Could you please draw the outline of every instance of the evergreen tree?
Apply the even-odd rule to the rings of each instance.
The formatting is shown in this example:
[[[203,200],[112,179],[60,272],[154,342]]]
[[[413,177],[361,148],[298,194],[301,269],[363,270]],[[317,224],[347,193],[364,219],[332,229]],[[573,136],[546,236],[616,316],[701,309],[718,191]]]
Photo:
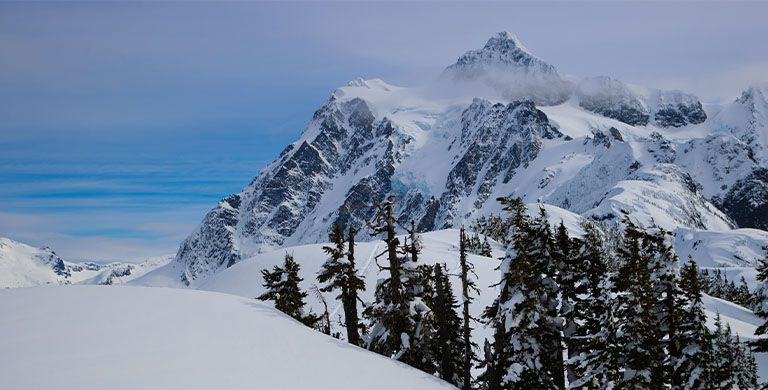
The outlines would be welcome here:
[[[485,311],[484,316],[495,329],[492,362],[486,366],[486,378],[488,390],[509,389],[558,389],[557,366],[552,355],[553,321],[550,315],[551,291],[547,267],[551,237],[547,238],[542,221],[538,220],[532,225],[530,220],[525,214],[525,207],[521,199],[501,199],[504,209],[512,214],[510,220],[510,238],[505,257],[500,265],[501,277],[499,298]],[[564,373],[560,364],[560,377]],[[547,229],[549,223],[543,222]]]
[[[611,280],[615,278],[610,275],[599,283],[598,290],[605,294],[595,296],[591,301],[597,305],[592,311],[599,314],[596,318],[595,324],[586,326],[590,328],[597,326],[596,330],[590,331],[581,341],[579,345],[579,354],[568,361],[573,368],[578,378],[568,384],[570,389],[597,389],[604,390],[620,388],[623,377],[624,358],[625,352],[625,341],[619,334],[618,328],[621,322],[615,316],[613,303],[615,299],[611,292],[613,288]]]
[[[472,361],[475,357],[474,350],[474,346],[471,340],[471,333],[472,329],[470,324],[471,316],[469,312],[469,306],[473,299],[470,295],[470,292],[479,293],[474,280],[470,278],[470,273],[474,274],[474,269],[472,264],[468,262],[466,244],[467,239],[463,225],[461,227],[459,241],[459,254],[460,276],[462,292],[462,341],[464,362],[462,363],[461,378],[461,386],[462,390],[469,390],[471,387],[471,375]]]
[[[410,240],[410,246],[409,244],[408,249],[410,256],[410,260],[413,262],[418,262],[419,255],[422,248],[422,244],[420,236],[416,230],[415,222],[413,219],[411,222],[411,228],[407,230]]]
[[[610,279],[606,251],[599,232],[593,223],[586,222],[581,225],[585,233],[583,239],[570,242],[571,261],[566,262],[566,275],[563,279],[563,314],[565,318],[564,336],[568,347],[568,367],[570,388],[609,388],[615,384],[620,367],[619,362],[621,355],[616,338],[615,321],[613,313]],[[562,237],[556,241],[565,241]]]
[[[741,342],[740,338],[736,336],[733,348],[735,349],[736,358],[732,365],[736,368],[735,377],[736,386],[740,389],[756,389],[760,386],[758,385],[757,366],[754,355],[747,345],[747,344]]]
[[[767,302],[764,295],[760,303],[755,303],[755,314],[764,319],[767,320],[755,330],[755,335],[760,336],[768,333],[768,300]],[[761,259],[758,263],[757,270],[757,280],[764,283],[768,280],[768,253],[765,258]],[[751,343],[756,352],[768,352],[768,338],[760,338]]]
[[[699,274],[697,265],[690,257],[681,272],[680,285],[683,295],[678,304],[679,317],[680,321],[675,335],[676,347],[671,353],[672,357],[671,366],[673,370],[672,379],[672,388],[697,390],[706,388],[708,380],[707,375],[707,366],[710,361],[711,337],[706,325],[706,316],[704,312]]]
[[[727,323],[724,327],[719,312],[716,316],[715,327],[712,342],[712,359],[707,377],[709,384],[709,388],[716,389],[733,389],[736,385],[736,376],[739,368],[734,367],[737,356],[736,348],[734,348],[734,342],[730,328]]]
[[[659,339],[654,316],[654,297],[648,255],[643,249],[642,241],[645,236],[628,218],[624,220],[625,226],[623,242],[618,249],[619,267],[614,284],[616,298],[614,310],[618,323],[619,344],[623,347],[622,367],[623,377],[618,387],[636,389],[655,389],[660,385],[656,376],[660,369],[661,344]]]
[[[265,269],[261,271],[264,281],[263,286],[268,290],[256,299],[265,300],[269,300],[274,302],[275,308],[288,315],[304,323],[308,326],[313,326],[318,320],[317,316],[311,313],[304,315],[304,308],[305,304],[304,300],[308,294],[300,289],[299,284],[303,279],[299,277],[300,264],[296,263],[292,255],[286,253],[283,266],[275,266],[271,272]]]
[[[576,255],[580,242],[571,239],[562,221],[557,228],[554,239],[554,246],[552,250],[552,256],[555,263],[560,272],[558,273],[561,296],[560,314],[563,320],[562,334],[568,353],[568,359],[573,358],[577,353],[576,339],[584,334],[579,335],[580,325],[577,321],[577,315],[575,311],[576,301],[585,294],[587,285],[580,280],[584,275],[581,271],[582,262],[577,262]],[[576,373],[573,367],[568,366],[568,382],[576,381]]]
[[[317,277],[318,281],[326,284],[320,290],[324,292],[339,290],[340,294],[336,298],[341,300],[344,313],[348,342],[355,345],[360,345],[359,324],[357,307],[358,291],[366,289],[364,281],[356,272],[354,256],[354,230],[350,225],[349,238],[349,246],[345,242],[344,233],[338,224],[333,226],[329,236],[330,241],[335,246],[324,246],[323,250],[329,255],[329,259],[323,264]]]
[[[736,294],[737,298],[735,302],[745,307],[749,308],[753,306],[752,298],[752,294],[743,275],[740,278],[739,286],[737,288],[737,292]]]
[[[615,273],[609,271],[609,257],[599,231],[593,223],[586,222],[581,225],[585,233],[583,240],[575,246],[577,254],[572,267],[576,296],[574,300],[574,323],[579,324],[571,333],[571,343],[576,350],[569,361],[569,366],[577,378],[569,384],[571,389],[612,389],[620,382],[624,350],[617,332],[618,322],[613,311],[615,296],[612,281],[616,279]]]
[[[492,250],[492,248],[488,240],[487,234],[484,238],[482,243],[480,247],[480,256],[489,257],[493,257]]]
[[[432,356],[437,357],[437,372],[441,378],[457,386],[461,385],[464,381],[464,373],[469,371],[469,367],[464,366],[468,363],[464,356],[465,352],[462,331],[462,320],[455,310],[460,306],[452,290],[452,286],[443,266],[437,263],[433,268],[434,289],[428,304],[431,309],[432,340],[431,345]]]
[[[671,384],[674,367],[681,354],[680,340],[678,340],[678,328],[680,321],[678,307],[682,304],[683,294],[679,287],[679,260],[674,251],[674,235],[660,228],[654,228],[651,234],[646,234],[644,240],[644,246],[649,256],[653,294],[653,314],[655,321],[656,338],[662,347],[657,349],[657,371],[652,373],[653,386],[662,386]]]
[[[540,205],[538,217],[533,220],[531,233],[535,243],[531,254],[537,269],[541,274],[541,281],[544,295],[540,297],[546,313],[538,325],[539,330],[543,333],[542,342],[545,352],[541,359],[545,367],[546,372],[551,376],[557,389],[565,389],[565,374],[564,347],[562,335],[563,325],[563,319],[561,315],[561,306],[562,292],[561,283],[570,252],[569,248],[562,248],[568,252],[558,256],[555,243],[548,216],[544,207]],[[560,239],[564,241],[569,240],[565,226],[561,223]]]
[[[423,284],[419,281],[421,271],[415,262],[411,261],[410,255],[414,246],[408,245],[407,238],[401,247],[395,231],[396,221],[393,214],[394,202],[391,196],[379,208],[374,221],[369,223],[373,236],[383,234],[387,249],[381,255],[386,254],[389,261],[387,266],[378,265],[381,271],[388,271],[388,277],[380,279],[377,285],[373,304],[365,309],[364,314],[370,322],[370,332],[367,336],[365,346],[371,350],[429,372],[429,367],[425,367],[423,336],[419,331],[429,308],[418,302],[423,292]]]

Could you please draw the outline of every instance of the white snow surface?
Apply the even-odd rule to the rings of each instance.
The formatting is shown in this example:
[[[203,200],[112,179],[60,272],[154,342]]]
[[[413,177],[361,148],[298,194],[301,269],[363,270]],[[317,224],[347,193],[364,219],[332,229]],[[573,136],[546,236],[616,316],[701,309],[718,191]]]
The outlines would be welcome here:
[[[454,389],[454,387],[436,378],[388,358],[354,347],[308,328],[287,316],[260,302],[231,295],[191,290],[110,286],[66,286],[0,290],[0,378],[5,389],[260,389],[369,389]]]

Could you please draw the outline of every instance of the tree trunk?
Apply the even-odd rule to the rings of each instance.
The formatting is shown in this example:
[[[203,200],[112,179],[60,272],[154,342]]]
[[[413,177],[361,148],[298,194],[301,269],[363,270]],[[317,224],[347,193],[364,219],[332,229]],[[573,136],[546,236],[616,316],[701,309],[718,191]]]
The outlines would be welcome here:
[[[360,345],[359,326],[357,307],[357,301],[358,297],[356,288],[348,288],[344,300],[345,322],[348,342],[355,345]],[[348,248],[348,260],[350,263],[349,270],[350,274],[347,279],[349,284],[354,279],[356,271],[354,253],[354,230],[350,224],[349,231]]]
[[[460,251],[461,280],[462,284],[463,312],[463,323],[462,332],[464,347],[464,365],[462,375],[462,390],[469,390],[471,385],[471,337],[469,306],[470,302],[469,291],[469,283],[468,279],[469,267],[467,263],[466,248],[466,240],[463,226],[460,231],[460,243],[459,247]]]

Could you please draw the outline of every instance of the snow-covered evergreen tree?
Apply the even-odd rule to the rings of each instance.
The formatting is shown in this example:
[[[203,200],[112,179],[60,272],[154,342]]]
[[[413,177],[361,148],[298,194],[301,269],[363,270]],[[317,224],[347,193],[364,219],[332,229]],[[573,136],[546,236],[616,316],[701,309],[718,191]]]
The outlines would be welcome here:
[[[737,336],[734,342],[734,346],[736,358],[733,364],[735,369],[735,379],[736,385],[739,390],[755,389],[759,388],[758,384],[757,365],[753,352],[751,351],[746,343],[741,342],[740,338]]]
[[[677,308],[679,321],[675,334],[675,345],[670,351],[671,356],[672,380],[672,388],[689,389],[693,390],[706,389],[708,384],[707,367],[711,359],[711,337],[706,325],[706,318],[702,301],[702,295],[698,268],[696,262],[689,258],[681,271],[680,282],[680,288],[682,292],[682,297],[678,302]]]
[[[582,271],[583,262],[577,262],[577,253],[581,242],[570,238],[562,220],[556,230],[553,243],[552,258],[559,270],[558,277],[558,283],[560,287],[560,304],[559,313],[563,321],[562,331],[563,341],[567,349],[569,359],[577,355],[577,337],[584,336],[581,324],[577,322],[576,303],[579,298],[585,296],[587,284],[582,279],[586,276]],[[567,370],[569,382],[576,380],[576,372],[572,366],[568,366]]]
[[[521,199],[499,199],[506,211],[511,213],[510,224],[510,234],[505,257],[499,267],[501,273],[500,294],[494,304],[486,309],[484,316],[495,329],[492,362],[487,368],[488,372],[485,376],[488,390],[533,388],[538,389],[557,389],[558,385],[554,370],[558,369],[551,355],[552,351],[553,323],[548,305],[552,299],[547,268],[552,235],[545,237],[548,223],[537,220],[533,224],[525,214],[525,207]]]
[[[464,355],[464,345],[462,337],[462,321],[456,310],[460,306],[453,292],[452,285],[444,265],[435,263],[434,267],[428,267],[432,270],[423,281],[429,284],[424,295],[425,301],[431,310],[421,329],[430,350],[429,357],[434,359],[435,373],[444,380],[458,386],[463,383],[463,373],[468,371]]]
[[[656,375],[660,369],[661,343],[659,339],[654,314],[654,298],[648,254],[643,250],[643,240],[646,235],[633,224],[629,219],[625,219],[624,239],[618,250],[620,266],[615,278],[614,289],[616,296],[614,311],[618,324],[619,344],[623,347],[622,366],[622,380],[618,387],[636,389],[656,389],[664,387]]]
[[[762,297],[762,302],[755,304],[755,314],[767,320],[755,330],[755,335],[759,336],[768,334],[768,302],[767,298],[764,294]],[[767,256],[759,261],[757,267],[757,280],[763,283],[768,282],[768,254],[765,255]],[[752,342],[752,346],[756,352],[768,352],[768,338],[760,338],[757,340]]]
[[[546,352],[542,358],[546,372],[551,376],[557,388],[565,389],[565,375],[564,346],[562,334],[563,324],[563,318],[561,314],[561,304],[562,294],[561,283],[566,260],[564,256],[558,256],[555,243],[548,216],[544,207],[540,206],[538,216],[533,220],[531,225],[532,229],[531,233],[534,243],[531,254],[536,265],[535,269],[542,274],[541,281],[544,294],[541,298],[545,311],[545,316],[540,319],[539,329],[543,334],[542,343]],[[566,240],[567,234],[563,226],[561,239]]]
[[[712,341],[712,360],[709,366],[707,378],[709,383],[707,388],[720,389],[733,389],[736,385],[736,376],[738,369],[735,365],[737,354],[730,327],[727,323],[724,326],[719,313],[717,313],[715,323],[715,328]]]
[[[606,249],[599,231],[593,223],[583,222],[582,227],[585,233],[583,239],[575,242],[573,251],[576,253],[568,269],[573,281],[568,283],[574,286],[575,293],[572,302],[572,314],[566,315],[567,340],[569,347],[569,372],[576,377],[569,382],[571,389],[612,389],[620,382],[621,361],[624,352],[619,342],[617,332],[617,322],[613,312],[615,295],[612,291],[612,283],[615,273],[609,271],[609,253]]]
[[[341,300],[344,313],[348,342],[355,345],[360,345],[359,325],[357,305],[358,291],[365,290],[365,282],[357,273],[354,260],[354,231],[350,226],[350,241],[348,245],[345,241],[344,233],[339,225],[334,225],[329,235],[330,242],[334,244],[333,246],[324,246],[323,250],[329,255],[329,259],[324,263],[317,277],[318,281],[325,284],[320,290],[324,292],[341,291],[336,298]]]
[[[271,271],[265,269],[261,271],[264,281],[264,287],[268,290],[256,299],[274,301],[275,308],[300,321],[309,326],[313,326],[319,320],[313,313],[305,314],[304,309],[305,304],[304,300],[308,294],[300,289],[299,284],[303,279],[299,277],[300,265],[296,262],[291,254],[286,253],[283,266],[274,266],[273,270]]]
[[[656,325],[654,327],[658,341],[662,347],[657,349],[657,371],[653,373],[653,382],[661,385],[670,385],[675,365],[680,354],[680,342],[677,338],[680,320],[678,307],[682,304],[683,294],[679,286],[679,260],[674,250],[674,235],[660,228],[655,228],[645,233],[644,242],[644,248],[650,259],[651,278],[653,291],[653,313]]]
[[[373,304],[367,307],[364,313],[370,324],[370,330],[364,345],[371,350],[426,371],[430,371],[428,359],[423,356],[427,349],[422,341],[425,337],[422,331],[421,324],[429,310],[422,300],[424,282],[420,281],[422,272],[410,256],[414,247],[406,239],[401,246],[395,230],[396,221],[393,212],[394,205],[393,198],[389,197],[384,203],[379,206],[379,210],[373,221],[368,223],[373,235],[383,234],[387,249],[379,255],[387,255],[388,262],[386,266],[379,265],[380,270],[389,272],[387,277],[378,280]]]

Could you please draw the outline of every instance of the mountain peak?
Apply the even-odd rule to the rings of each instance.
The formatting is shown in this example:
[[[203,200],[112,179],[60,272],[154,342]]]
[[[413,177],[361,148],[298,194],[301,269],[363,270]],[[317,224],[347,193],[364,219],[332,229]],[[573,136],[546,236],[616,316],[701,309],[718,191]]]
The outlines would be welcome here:
[[[448,67],[446,71],[453,72],[461,78],[472,78],[491,69],[506,72],[511,71],[515,73],[542,78],[559,77],[556,68],[533,54],[525,47],[516,35],[506,31],[502,31],[489,38],[482,49],[471,50],[459,57],[456,63]]]
[[[502,31],[489,38],[484,47],[483,50],[491,50],[499,52],[503,52],[513,50],[517,50],[522,51],[530,55],[533,55],[522,43],[516,35],[508,31]]]
[[[553,105],[561,103],[567,99],[571,92],[572,84],[560,77],[555,67],[530,52],[515,35],[509,32],[503,31],[492,36],[481,49],[470,50],[458,58],[454,64],[446,68],[444,75],[456,82],[470,82],[481,88],[489,88],[504,100],[513,100],[527,97],[532,98],[537,105]]]

